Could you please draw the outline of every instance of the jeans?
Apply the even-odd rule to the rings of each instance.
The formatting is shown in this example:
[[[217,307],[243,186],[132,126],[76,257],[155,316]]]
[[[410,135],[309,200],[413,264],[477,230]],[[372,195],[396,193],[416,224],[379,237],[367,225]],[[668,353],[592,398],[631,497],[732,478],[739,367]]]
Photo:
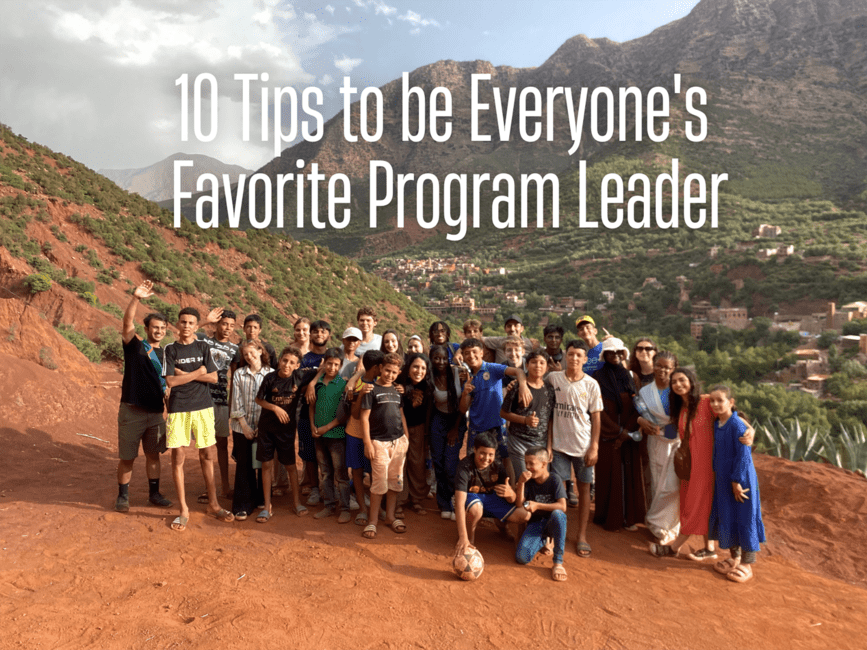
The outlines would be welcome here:
[[[334,508],[339,500],[340,510],[349,510],[349,480],[345,460],[345,452],[346,446],[344,438],[330,438],[320,437],[315,440],[316,453],[319,469],[323,476],[321,483],[321,495],[323,503],[327,508]],[[336,496],[334,485],[336,478],[338,493]]]
[[[437,504],[441,511],[453,512],[452,499],[454,492],[454,479],[466,428],[465,418],[459,414],[446,414],[434,409],[431,419],[430,430],[430,451],[437,483],[437,489],[436,494]],[[457,437],[453,445],[448,445],[448,433],[454,425],[455,420],[459,420]]]
[[[518,543],[516,551],[516,559],[519,564],[528,564],[544,546],[545,539],[549,537],[554,540],[554,551],[553,560],[554,564],[562,564],[565,546],[567,519],[566,514],[559,509],[551,512],[549,517],[528,524]]]

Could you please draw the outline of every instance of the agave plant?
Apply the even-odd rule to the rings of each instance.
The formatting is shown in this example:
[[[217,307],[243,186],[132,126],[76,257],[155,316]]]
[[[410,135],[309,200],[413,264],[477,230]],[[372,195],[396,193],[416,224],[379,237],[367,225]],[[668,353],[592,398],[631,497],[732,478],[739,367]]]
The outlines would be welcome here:
[[[867,433],[863,426],[856,426],[851,433],[841,425],[841,434],[835,439],[830,436],[824,438],[822,448],[822,457],[832,464],[858,473],[867,477]]]
[[[776,423],[772,422],[756,426],[756,442],[761,452],[795,461],[801,460],[814,461],[822,459],[821,450],[826,444],[828,434],[817,429],[810,427],[804,430],[796,418],[793,424],[788,426],[776,418]]]

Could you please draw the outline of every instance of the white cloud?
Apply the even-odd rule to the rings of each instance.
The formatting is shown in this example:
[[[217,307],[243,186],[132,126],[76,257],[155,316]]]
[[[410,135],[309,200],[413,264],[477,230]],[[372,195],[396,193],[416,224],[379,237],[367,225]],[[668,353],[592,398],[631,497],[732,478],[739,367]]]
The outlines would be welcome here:
[[[319,85],[322,86],[326,86],[330,85],[334,82],[334,78],[329,75],[330,74],[324,74],[319,80]]]
[[[397,12],[397,8],[388,5],[382,0],[371,0],[369,4],[374,7],[375,14],[382,14],[388,16],[392,14]]]
[[[335,8],[329,4],[324,7],[325,10],[329,12],[332,16],[335,14]]]
[[[408,22],[415,29],[409,33],[418,33],[419,28],[429,26],[440,27],[439,22],[433,19],[422,18],[421,15],[411,10],[407,10],[406,14],[396,17],[400,20]]]
[[[3,123],[30,139],[71,156],[94,168],[130,168],[148,165],[178,151],[202,153],[250,167],[258,167],[273,156],[273,143],[259,141],[261,82],[252,82],[251,139],[246,144],[241,137],[241,83],[233,79],[236,73],[269,73],[268,86],[304,86],[313,84],[316,78],[305,70],[301,58],[349,29],[327,25],[314,16],[300,16],[283,0],[187,0],[183,3],[161,0],[32,0],[26,3],[4,2],[0,31],[0,100]],[[187,72],[191,87],[196,76],[207,71],[215,76],[218,83],[219,131],[212,143],[198,143],[191,133],[189,142],[180,142],[180,90],[174,81]],[[352,70],[360,61],[343,57],[342,63]]]
[[[344,54],[342,58],[334,60],[334,65],[345,74],[349,74],[352,70],[362,63],[364,59],[355,59],[349,58]]]

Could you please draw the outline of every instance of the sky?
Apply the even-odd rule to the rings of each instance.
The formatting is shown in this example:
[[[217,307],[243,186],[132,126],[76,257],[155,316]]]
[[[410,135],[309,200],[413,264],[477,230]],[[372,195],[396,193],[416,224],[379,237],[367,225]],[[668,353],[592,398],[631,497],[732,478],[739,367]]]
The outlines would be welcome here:
[[[305,88],[321,89],[325,120],[340,110],[342,98],[337,91],[347,74],[355,87],[380,86],[421,66],[440,60],[488,60],[496,66],[532,67],[541,65],[566,40],[578,34],[621,41],[633,40],[689,13],[699,0],[329,0],[322,2],[297,0],[0,0],[0,121],[15,132],[96,169],[128,169],[145,167],[177,152],[203,154],[256,170],[274,157],[273,131],[269,126],[268,141],[261,142],[260,89],[294,88],[300,97]],[[270,78],[250,80],[249,140],[244,140],[243,84],[234,75],[266,73]],[[210,122],[210,87],[205,75],[213,75],[218,95],[216,130]],[[202,116],[197,138],[193,94],[196,78],[201,79]],[[182,111],[182,86],[176,81],[187,74],[187,112]],[[182,140],[183,122],[187,123],[187,141]],[[273,89],[266,103],[273,110]]]

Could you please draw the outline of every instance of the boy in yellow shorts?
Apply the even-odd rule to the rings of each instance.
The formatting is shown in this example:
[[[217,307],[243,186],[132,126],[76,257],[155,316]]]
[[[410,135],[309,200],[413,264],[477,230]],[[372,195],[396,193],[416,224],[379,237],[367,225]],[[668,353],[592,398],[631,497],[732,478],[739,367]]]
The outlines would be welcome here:
[[[218,383],[218,373],[208,345],[196,337],[199,319],[199,311],[188,307],[179,312],[178,339],[165,347],[165,360],[164,369],[166,384],[171,390],[168,401],[167,448],[171,449],[173,477],[180,506],[180,515],[170,524],[173,530],[184,531],[190,517],[185,496],[184,471],[185,450],[194,436],[207,491],[209,511],[218,519],[229,522],[234,519],[232,513],[222,508],[217,501],[214,473],[215,447],[216,442],[213,403],[208,385]]]

